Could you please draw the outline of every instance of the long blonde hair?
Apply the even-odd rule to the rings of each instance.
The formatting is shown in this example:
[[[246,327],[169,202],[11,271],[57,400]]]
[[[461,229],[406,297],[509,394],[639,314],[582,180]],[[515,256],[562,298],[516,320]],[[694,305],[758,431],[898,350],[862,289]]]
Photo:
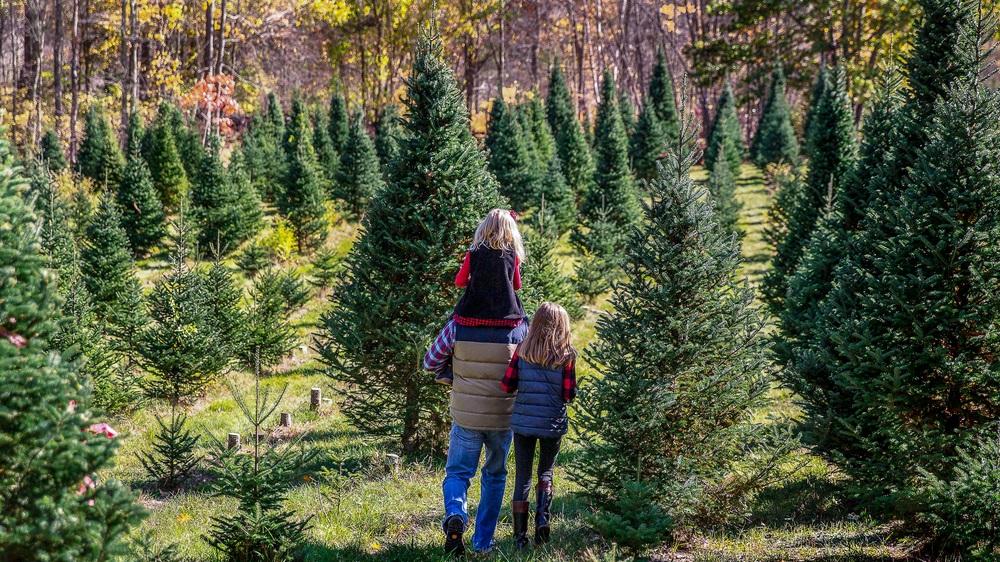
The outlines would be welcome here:
[[[576,357],[576,352],[571,343],[570,319],[566,310],[560,305],[549,302],[543,302],[533,316],[526,336],[518,349],[519,356],[528,362],[540,365],[550,369],[557,369]]]
[[[521,235],[515,220],[510,211],[499,209],[492,209],[477,227],[470,250],[474,250],[484,247],[512,252],[523,262],[526,257]]]

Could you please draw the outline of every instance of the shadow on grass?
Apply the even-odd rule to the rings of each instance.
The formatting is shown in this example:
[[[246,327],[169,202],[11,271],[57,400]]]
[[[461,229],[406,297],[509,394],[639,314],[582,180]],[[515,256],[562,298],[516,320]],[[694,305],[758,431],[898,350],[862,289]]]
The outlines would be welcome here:
[[[374,553],[355,545],[336,548],[325,545],[310,543],[303,548],[304,560],[308,562],[362,562],[366,561],[391,562],[435,562],[449,560],[443,553],[440,546],[428,545],[419,545],[414,542],[408,545],[388,545]]]
[[[766,490],[757,496],[751,522],[770,527],[781,527],[793,524],[811,524],[840,521],[844,520],[850,513],[852,506],[844,499],[846,495],[843,487],[824,475],[808,475],[800,479],[792,480]]]

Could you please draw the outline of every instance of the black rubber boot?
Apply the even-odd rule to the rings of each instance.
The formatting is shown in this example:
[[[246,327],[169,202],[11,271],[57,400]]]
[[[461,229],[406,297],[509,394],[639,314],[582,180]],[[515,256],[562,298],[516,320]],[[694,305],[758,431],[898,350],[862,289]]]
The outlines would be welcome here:
[[[465,529],[465,524],[461,517],[457,515],[453,515],[446,520],[444,524],[445,538],[444,550],[446,555],[463,556],[465,552],[463,537]]]
[[[527,547],[529,543],[527,535],[528,528],[529,506],[529,501],[512,501],[513,533],[514,538],[517,549],[523,549]]]
[[[535,519],[535,544],[540,545],[548,543],[550,535],[550,511],[553,494],[553,486],[551,481],[539,481],[537,485],[537,499]]]

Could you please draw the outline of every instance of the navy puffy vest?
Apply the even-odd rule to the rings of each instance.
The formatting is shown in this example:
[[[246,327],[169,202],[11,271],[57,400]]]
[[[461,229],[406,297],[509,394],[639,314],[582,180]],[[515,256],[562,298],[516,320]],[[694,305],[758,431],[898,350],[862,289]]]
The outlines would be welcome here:
[[[566,434],[568,426],[566,406],[562,398],[562,387],[563,369],[548,369],[536,364],[528,362],[521,358],[518,364],[518,387],[511,422],[511,427],[515,433],[526,436],[544,438],[556,438]]]

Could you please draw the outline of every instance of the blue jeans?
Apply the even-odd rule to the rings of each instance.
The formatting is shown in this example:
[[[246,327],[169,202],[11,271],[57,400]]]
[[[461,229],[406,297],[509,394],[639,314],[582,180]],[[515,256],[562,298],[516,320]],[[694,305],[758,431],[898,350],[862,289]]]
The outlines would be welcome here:
[[[512,431],[476,431],[463,428],[453,423],[450,436],[445,478],[442,485],[445,513],[445,520],[454,515],[460,515],[467,526],[468,520],[467,494],[469,486],[478,466],[482,449],[487,449],[481,476],[481,493],[472,543],[473,551],[486,551],[491,548],[503,501],[506,481],[506,461],[512,441]]]

